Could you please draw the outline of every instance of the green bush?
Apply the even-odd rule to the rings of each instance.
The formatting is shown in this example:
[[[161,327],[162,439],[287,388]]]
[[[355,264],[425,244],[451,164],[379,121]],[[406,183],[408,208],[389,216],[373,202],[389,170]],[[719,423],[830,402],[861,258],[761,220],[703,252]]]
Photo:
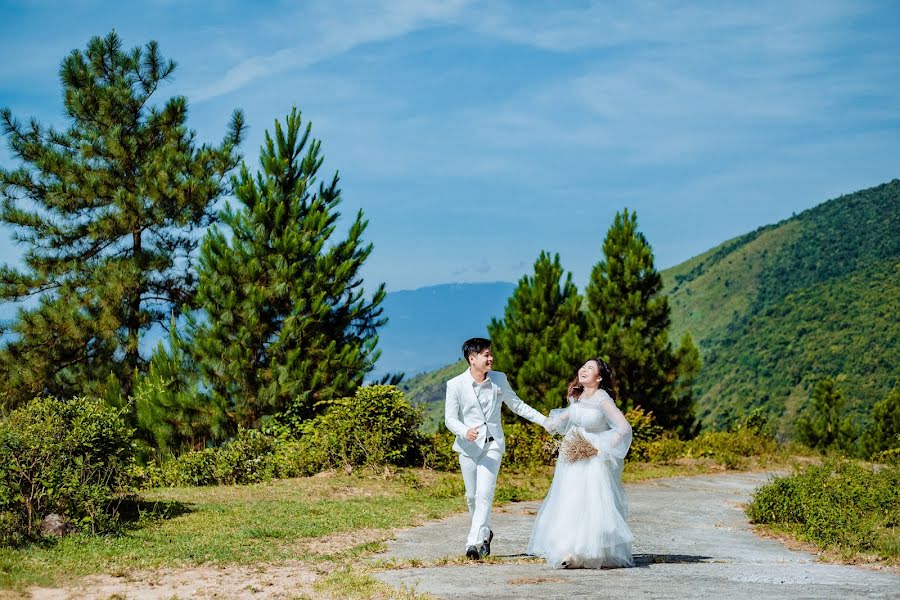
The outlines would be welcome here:
[[[536,425],[518,421],[504,426],[506,450],[503,460],[503,467],[519,471],[528,470],[535,467],[554,464],[557,452],[556,445],[552,436],[541,427]]]
[[[892,465],[871,469],[854,462],[843,460],[831,460],[822,465],[808,466],[788,477],[777,479],[757,490],[747,510],[751,522],[777,525],[821,546],[848,552],[874,553],[884,558],[893,559],[900,557],[900,536],[897,529],[900,524],[900,467]]]
[[[637,406],[628,410],[624,416],[631,426],[633,437],[631,446],[628,455],[629,459],[641,461],[648,460],[649,447],[651,443],[659,439],[662,433],[662,427],[656,425],[652,411],[644,411],[641,407]]]
[[[132,431],[125,423],[122,410],[113,408],[100,400],[84,398],[61,399],[51,398],[36,398],[23,407],[12,412],[0,425],[0,542],[9,543],[35,536],[43,518],[52,513],[61,514],[76,530],[101,534],[115,529],[119,522],[115,500],[120,494],[130,490],[130,466],[133,459]]]
[[[775,453],[778,447],[776,441],[772,438],[764,435],[753,429],[739,429],[735,431],[722,432],[714,431],[705,432],[685,444],[684,456],[688,458],[710,458],[729,468],[740,468],[746,464],[746,459],[755,456],[767,456]]]
[[[289,443],[257,430],[240,429],[236,437],[219,447],[187,452],[161,465],[134,468],[134,477],[146,487],[222,485],[245,484],[265,481],[277,476],[292,476],[279,474],[279,457]]]
[[[730,469],[745,468],[750,457],[764,457],[779,453],[779,446],[773,437],[767,433],[768,427],[764,420],[753,418],[729,431],[707,431],[688,441],[681,440],[669,432],[648,441],[646,437],[642,439],[636,437],[629,454],[630,459],[656,463],[673,463],[680,459],[710,459]]]
[[[454,471],[459,469],[459,464],[458,453],[452,449],[455,438],[455,434],[445,429],[443,429],[429,437],[423,449],[423,466],[441,471]]]
[[[418,431],[421,415],[406,402],[401,392],[393,386],[370,386],[360,388],[354,396],[333,401],[324,414],[300,425],[300,438],[294,438],[288,429],[271,424],[265,431],[240,429],[235,438],[216,448],[187,452],[162,464],[134,468],[135,476],[145,487],[247,484],[271,479],[311,475],[326,469],[361,466],[392,465],[404,466],[421,464],[428,445],[426,438]]]
[[[392,465],[402,466],[421,465],[427,438],[418,430],[422,420],[422,414],[411,406],[399,389],[391,384],[359,387],[353,397],[343,398],[330,402],[324,413],[302,424],[300,428],[301,434],[297,450],[302,454],[298,462],[310,473],[328,469],[346,467]]]
[[[685,453],[686,443],[673,434],[664,434],[663,436],[644,445],[641,455],[631,457],[637,460],[643,460],[653,463],[662,463],[666,464],[671,463],[680,458],[684,457]]]

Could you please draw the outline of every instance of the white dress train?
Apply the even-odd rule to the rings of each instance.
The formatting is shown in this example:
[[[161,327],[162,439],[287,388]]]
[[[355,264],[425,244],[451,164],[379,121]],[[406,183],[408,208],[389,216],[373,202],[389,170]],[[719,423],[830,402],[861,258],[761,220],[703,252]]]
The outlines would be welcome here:
[[[546,558],[551,567],[558,568],[565,562],[572,566],[589,568],[633,566],[632,549],[633,535],[627,524],[627,505],[621,480],[624,459],[632,439],[631,427],[610,396],[602,389],[587,398],[572,402],[569,407],[551,411],[547,429],[570,436],[577,431],[599,451],[597,456],[568,463],[562,456],[557,460],[552,485],[536,517],[528,547],[529,554]]]

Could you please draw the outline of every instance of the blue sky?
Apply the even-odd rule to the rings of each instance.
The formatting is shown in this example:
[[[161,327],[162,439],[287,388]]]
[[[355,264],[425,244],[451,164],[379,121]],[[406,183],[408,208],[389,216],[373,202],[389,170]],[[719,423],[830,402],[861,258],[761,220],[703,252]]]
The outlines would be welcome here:
[[[852,1],[670,3],[347,1],[305,2],[154,1],[138,2],[0,2],[0,103],[19,117],[64,126],[57,68],[66,53],[115,28],[129,48],[156,39],[164,55],[180,63],[173,82],[159,90],[160,100],[179,93],[190,99],[190,123],[203,141],[219,141],[234,107],[243,108],[251,128],[242,152],[254,168],[264,130],[297,104],[322,142],[326,172],[341,171],[345,216],[362,207],[370,221],[367,237],[376,245],[365,272],[367,289],[384,280],[391,291],[447,282],[514,280],[529,271],[541,249],[558,252],[581,286],[600,257],[603,237],[617,209],[635,209],[661,268],[677,264],[725,240],[837,196],[900,177],[900,3]],[[13,262],[20,252],[0,229],[0,253]],[[0,149],[0,165],[13,166],[5,141]]]

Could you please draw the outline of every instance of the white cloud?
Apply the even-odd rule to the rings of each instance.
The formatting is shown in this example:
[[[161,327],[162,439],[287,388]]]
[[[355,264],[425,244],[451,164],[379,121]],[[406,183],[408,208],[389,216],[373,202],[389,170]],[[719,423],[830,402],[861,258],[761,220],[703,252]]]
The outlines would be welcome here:
[[[301,69],[344,53],[356,47],[373,42],[382,42],[434,24],[452,20],[466,4],[467,0],[455,0],[451,2],[406,0],[390,1],[382,3],[329,2],[302,6],[304,11],[279,19],[279,24],[272,29],[280,30],[280,37],[289,37],[292,43],[267,54],[249,56],[232,66],[219,79],[193,89],[189,95],[196,101],[203,101],[233,92],[256,80],[292,70]],[[289,27],[296,22],[296,29]]]

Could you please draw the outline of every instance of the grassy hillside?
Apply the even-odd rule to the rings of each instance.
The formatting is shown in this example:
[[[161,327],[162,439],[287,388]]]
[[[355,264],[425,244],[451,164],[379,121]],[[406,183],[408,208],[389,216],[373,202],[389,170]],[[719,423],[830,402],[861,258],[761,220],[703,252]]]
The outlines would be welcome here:
[[[689,330],[700,348],[705,362],[697,384],[698,411],[705,425],[721,424],[751,407],[763,406],[788,425],[815,382],[826,375],[839,375],[841,389],[861,415],[892,388],[900,374],[900,235],[900,181],[896,181],[831,200],[780,223],[758,229],[663,272],[672,310],[674,339]]]

